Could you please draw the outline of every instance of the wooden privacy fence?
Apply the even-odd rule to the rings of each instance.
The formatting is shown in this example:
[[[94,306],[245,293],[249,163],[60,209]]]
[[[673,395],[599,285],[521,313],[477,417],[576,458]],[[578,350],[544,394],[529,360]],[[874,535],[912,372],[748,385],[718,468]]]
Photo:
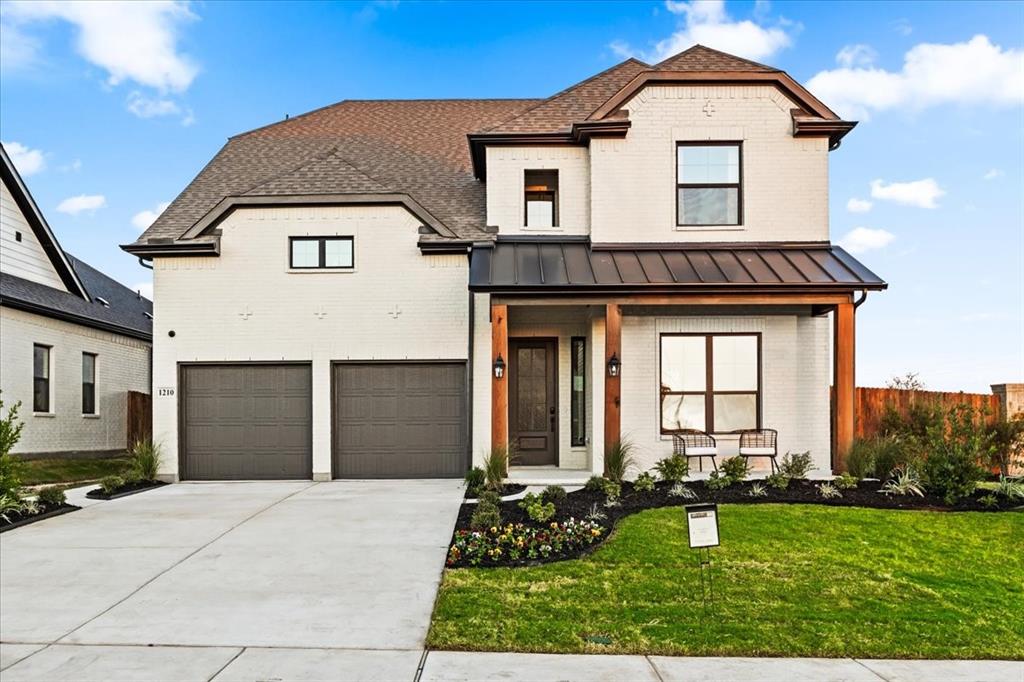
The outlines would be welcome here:
[[[129,391],[127,395],[127,448],[131,446],[138,441],[149,441],[152,436],[152,401],[150,395],[141,392]]]
[[[978,394],[958,392],[941,392],[883,388],[871,388],[857,387],[855,399],[855,437],[860,438],[876,436],[880,431],[882,420],[888,409],[893,408],[903,416],[907,415],[912,406],[923,402],[947,409],[960,404],[967,404],[979,412],[987,409],[989,423],[995,423],[999,418],[1000,397],[993,394]]]

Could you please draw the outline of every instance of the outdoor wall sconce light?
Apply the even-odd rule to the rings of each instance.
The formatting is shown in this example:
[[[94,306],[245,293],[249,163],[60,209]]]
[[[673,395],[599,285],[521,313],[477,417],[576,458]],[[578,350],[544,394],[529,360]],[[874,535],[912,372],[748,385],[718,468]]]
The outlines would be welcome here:
[[[617,356],[617,354],[613,352],[613,354],[609,360],[607,364],[608,368],[608,375],[613,378],[619,376],[621,365],[620,361]]]
[[[496,379],[500,379],[504,376],[505,368],[505,362],[500,352],[494,362],[493,367],[494,376]]]

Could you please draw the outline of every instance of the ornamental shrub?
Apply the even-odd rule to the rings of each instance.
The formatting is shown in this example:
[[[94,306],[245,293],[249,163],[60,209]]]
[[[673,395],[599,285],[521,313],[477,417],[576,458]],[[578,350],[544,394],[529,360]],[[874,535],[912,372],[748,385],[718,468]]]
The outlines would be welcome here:
[[[745,458],[737,456],[728,458],[722,461],[719,468],[723,475],[728,479],[730,483],[739,483],[746,479],[749,473],[749,464]]]
[[[56,507],[63,506],[66,502],[66,496],[64,490],[58,486],[48,486],[38,491],[37,502],[45,506]]]
[[[961,404],[951,408],[946,415],[945,424],[939,423],[932,424],[926,431],[926,456],[922,464],[922,478],[926,489],[943,497],[946,504],[952,505],[973,493],[978,482],[982,480],[984,471],[978,462],[988,461],[994,449],[993,435],[984,425],[984,414],[978,413],[971,405]]]
[[[790,478],[795,479],[805,479],[810,470],[813,468],[813,462],[810,451],[802,453],[791,453],[787,452],[779,466],[780,472]]]
[[[485,475],[483,470],[479,467],[473,467],[466,473],[464,478],[466,485],[468,495],[472,497],[478,497],[480,492],[485,482]]]
[[[589,492],[603,492],[605,483],[608,480],[601,476],[595,475],[589,478],[584,486],[584,489]]]
[[[478,497],[478,503],[489,504],[496,507],[500,507],[501,501],[501,496],[497,492],[489,490],[483,490]]]
[[[477,505],[470,519],[470,528],[474,530],[484,530],[501,525],[501,518],[499,509],[496,505],[487,503],[480,501]]]
[[[674,454],[657,461],[654,467],[662,481],[674,483],[682,482],[689,475],[689,463],[687,458],[681,454]]]
[[[649,492],[655,489],[655,481],[653,477],[650,473],[645,471],[638,475],[638,476],[634,482],[634,490],[638,492]]]
[[[615,481],[605,480],[603,487],[603,491],[608,501],[617,501],[621,494],[621,485]]]
[[[483,461],[484,481],[484,487],[490,490],[498,491],[502,490],[511,457],[508,448],[504,446],[495,446],[485,456]]]
[[[605,475],[609,480],[619,483],[624,479],[630,470],[636,467],[635,459],[632,453],[634,448],[630,441],[624,439],[615,442],[605,451]]]
[[[545,488],[541,494],[541,501],[555,503],[563,501],[568,496],[564,487],[556,485],[550,485]]]
[[[100,482],[100,486],[103,493],[107,495],[111,495],[118,491],[120,488],[124,487],[126,482],[124,478],[120,476],[113,475],[103,478]]]
[[[525,510],[529,518],[538,523],[543,523],[551,519],[555,515],[556,509],[554,504],[550,502],[545,503],[541,497],[531,493],[527,493],[519,503],[519,507]]]
[[[21,500],[20,489],[22,484],[23,464],[10,453],[19,440],[24,425],[18,417],[18,412],[22,403],[16,403],[3,415],[4,402],[0,398],[0,494],[6,501],[8,506]]]
[[[713,471],[705,483],[706,487],[710,490],[721,490],[726,488],[730,485],[731,481],[728,477],[722,474],[718,471]]]
[[[840,490],[848,490],[857,488],[859,481],[857,477],[847,472],[846,472],[833,479],[832,484]]]
[[[156,481],[162,457],[160,447],[151,440],[140,440],[133,444],[130,453],[130,470],[135,479],[143,481]]]
[[[791,480],[789,477],[781,473],[773,473],[765,478],[765,484],[775,489],[782,490],[787,489]]]

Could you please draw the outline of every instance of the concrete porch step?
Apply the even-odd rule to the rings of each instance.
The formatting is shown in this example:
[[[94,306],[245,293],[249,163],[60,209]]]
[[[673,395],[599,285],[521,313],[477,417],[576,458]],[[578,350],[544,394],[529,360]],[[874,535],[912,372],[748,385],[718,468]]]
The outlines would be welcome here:
[[[585,469],[562,469],[554,467],[511,467],[506,481],[509,483],[536,486],[556,485],[565,486],[582,486],[589,478],[594,475],[592,471]]]

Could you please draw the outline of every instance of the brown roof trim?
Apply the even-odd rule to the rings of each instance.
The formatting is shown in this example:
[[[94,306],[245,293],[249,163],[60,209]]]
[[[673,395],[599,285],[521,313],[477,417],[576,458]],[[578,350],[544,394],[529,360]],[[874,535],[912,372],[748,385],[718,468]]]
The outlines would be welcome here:
[[[192,239],[207,233],[236,209],[247,207],[333,205],[401,205],[441,236],[458,237],[453,232],[410,196],[404,193],[374,193],[368,194],[283,195],[251,195],[226,197],[219,202],[201,219],[182,235],[181,239]]]
[[[0,143],[0,177],[11,193],[12,197],[26,219],[33,232],[61,280],[70,292],[87,300],[92,300],[88,292],[72,266],[38,206],[4,148]]]
[[[625,137],[631,126],[631,122],[627,119],[612,119],[614,120],[585,121],[573,123],[572,128],[572,135],[574,139],[581,142],[585,142],[594,137]]]
[[[184,257],[207,256],[220,256],[220,239],[218,237],[211,241],[189,241],[185,242],[174,240],[160,240],[153,243],[137,243],[121,245],[121,249],[140,258],[150,259],[154,257]]]
[[[840,146],[842,138],[857,125],[857,121],[849,121],[826,119],[810,115],[799,109],[793,109],[791,113],[793,125],[793,137],[807,137],[828,136],[830,150],[836,149]]]
[[[491,146],[575,146],[582,144],[570,133],[527,133],[523,134],[507,133],[471,133],[467,135],[470,148],[474,177],[479,180],[486,180],[486,147]]]
[[[660,84],[673,83],[690,84],[727,83],[731,84],[742,83],[750,84],[773,83],[806,109],[823,118],[835,120],[840,119],[836,114],[785,72],[721,71],[648,71],[640,74],[630,81],[617,93],[589,116],[589,120],[604,119],[620,109],[640,91],[649,84]]]
[[[470,249],[474,247],[474,242],[471,240],[463,240],[448,240],[426,241],[420,240],[417,245],[422,254],[440,255],[451,254],[468,254]]]

